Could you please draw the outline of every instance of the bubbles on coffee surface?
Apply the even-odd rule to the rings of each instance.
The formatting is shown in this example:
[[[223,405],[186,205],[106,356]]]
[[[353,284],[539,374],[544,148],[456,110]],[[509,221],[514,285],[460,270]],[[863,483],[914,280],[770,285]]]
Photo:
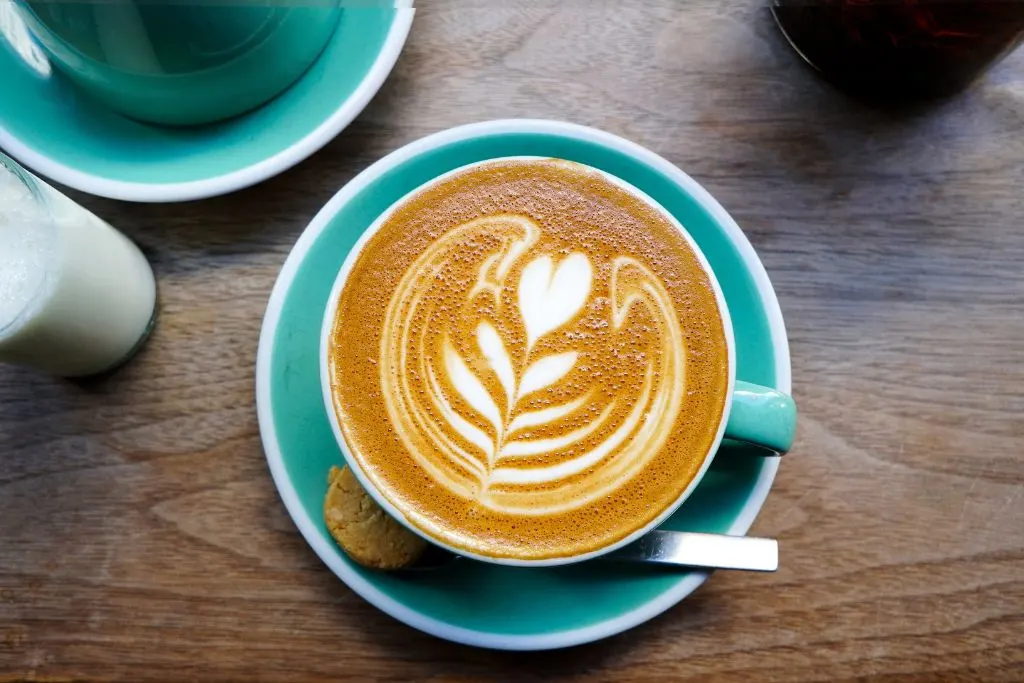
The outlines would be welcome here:
[[[561,253],[544,242],[541,228],[528,216],[506,214],[476,219],[451,230],[438,240],[409,268],[389,302],[381,339],[381,385],[388,414],[418,464],[449,490],[501,513],[544,516],[580,507],[609,493],[644,468],[657,453],[679,413],[685,388],[683,335],[671,300],[656,276],[635,258],[598,251]],[[494,244],[475,261],[461,256],[464,244]],[[580,328],[583,317],[592,333],[584,345],[569,333]],[[636,309],[647,331],[626,323]],[[441,303],[454,304],[454,315],[439,315]],[[625,346],[635,346],[640,353],[621,353]]]

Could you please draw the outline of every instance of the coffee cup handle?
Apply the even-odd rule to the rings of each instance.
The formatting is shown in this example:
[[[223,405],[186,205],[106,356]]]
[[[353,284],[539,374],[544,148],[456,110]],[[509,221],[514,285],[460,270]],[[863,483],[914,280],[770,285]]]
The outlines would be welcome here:
[[[725,431],[725,438],[764,449],[776,455],[782,455],[791,449],[794,439],[796,427],[797,410],[793,397],[777,390],[737,380],[735,386],[732,404]]]

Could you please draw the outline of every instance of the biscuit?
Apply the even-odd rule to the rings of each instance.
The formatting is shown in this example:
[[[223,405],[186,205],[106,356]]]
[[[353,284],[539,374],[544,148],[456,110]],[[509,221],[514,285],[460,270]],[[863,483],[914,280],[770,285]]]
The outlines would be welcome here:
[[[427,542],[407,529],[385,512],[361,486],[348,466],[340,468],[332,467],[328,476],[329,487],[325,497],[323,510],[325,523],[331,535],[342,549],[352,560],[366,567],[378,569],[398,569],[412,565],[428,547]]]

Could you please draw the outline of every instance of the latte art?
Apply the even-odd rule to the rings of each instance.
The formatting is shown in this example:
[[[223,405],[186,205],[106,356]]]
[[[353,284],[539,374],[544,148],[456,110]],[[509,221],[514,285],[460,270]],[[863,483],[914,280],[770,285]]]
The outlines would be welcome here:
[[[676,225],[646,202],[588,168],[555,160],[500,160],[465,170],[419,191],[391,212],[361,247],[346,276],[327,342],[330,393],[348,455],[377,492],[421,532],[461,551],[494,558],[535,559],[575,556],[608,545],[644,527],[679,498],[700,470],[717,435],[729,383],[728,350],[715,294],[701,263]]]
[[[473,220],[446,233],[413,264],[390,300],[381,341],[381,387],[389,416],[410,453],[440,486],[501,513],[546,516],[577,508],[601,498],[645,468],[664,443],[680,409],[684,388],[683,335],[668,293],[644,263],[625,255],[613,256],[603,269],[609,273],[606,292],[596,285],[590,256],[576,251],[562,257],[537,250],[541,228],[525,215],[500,215]],[[614,348],[634,308],[649,321],[650,333],[623,366],[628,373],[643,379],[638,385],[602,382],[599,342]],[[601,309],[605,319],[596,319],[591,326],[604,326],[608,333],[586,335],[574,325],[585,308]],[[466,292],[452,270],[476,269],[476,282]],[[496,244],[494,251],[475,250],[471,261],[464,252],[465,244]],[[454,316],[439,314],[442,306],[454,308]]]

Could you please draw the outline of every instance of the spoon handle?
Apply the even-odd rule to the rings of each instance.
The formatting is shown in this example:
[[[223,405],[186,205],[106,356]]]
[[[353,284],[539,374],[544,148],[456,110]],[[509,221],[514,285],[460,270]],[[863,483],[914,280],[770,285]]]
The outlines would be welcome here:
[[[778,569],[779,560],[777,539],[656,530],[646,535],[639,540],[606,556],[610,560],[683,566],[700,569],[724,569],[773,572]]]

